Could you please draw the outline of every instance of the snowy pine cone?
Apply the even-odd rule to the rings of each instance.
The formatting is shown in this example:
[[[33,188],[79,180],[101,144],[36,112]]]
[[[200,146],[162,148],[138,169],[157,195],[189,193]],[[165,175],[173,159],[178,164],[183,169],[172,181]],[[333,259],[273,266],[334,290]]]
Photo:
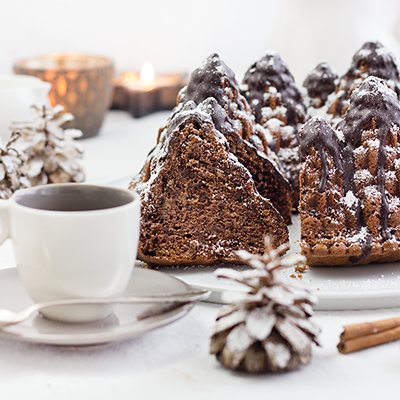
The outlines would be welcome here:
[[[292,370],[309,363],[311,359],[312,342],[318,345],[319,328],[309,319],[313,313],[312,306],[316,300],[306,288],[291,280],[283,278],[275,272],[280,269],[291,266],[301,265],[305,263],[305,258],[297,254],[281,257],[289,247],[284,245],[274,250],[267,236],[264,255],[254,255],[244,251],[238,252],[238,256],[253,269],[240,272],[232,269],[218,269],[216,272],[218,276],[239,282],[247,286],[249,290],[241,301],[222,307],[216,321],[211,340],[210,350],[225,367],[235,370],[245,370],[251,372],[280,372]]]
[[[0,139],[0,199],[7,199],[17,190],[29,187],[30,183],[28,179],[20,173],[20,167],[23,162],[23,156],[17,150],[13,148],[13,143],[9,142],[6,146]]]
[[[32,122],[22,123],[16,123],[11,126],[12,134],[11,139],[18,150],[25,155],[26,160],[21,167],[21,172],[29,178],[32,186],[50,183],[75,182],[81,182],[85,179],[82,167],[79,162],[83,155],[83,151],[81,146],[75,139],[82,135],[81,130],[71,129],[64,130],[61,126],[74,118],[70,113],[61,114],[63,110],[63,106],[55,106],[54,108],[46,106],[40,108],[33,106],[32,109],[35,118]]]

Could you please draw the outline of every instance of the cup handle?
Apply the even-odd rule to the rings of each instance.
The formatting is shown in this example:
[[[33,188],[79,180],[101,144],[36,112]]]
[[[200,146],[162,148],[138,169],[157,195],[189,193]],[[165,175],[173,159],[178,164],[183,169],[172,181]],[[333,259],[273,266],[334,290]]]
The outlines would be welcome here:
[[[6,239],[10,237],[9,232],[10,234],[9,225],[9,201],[7,200],[0,200],[0,220],[1,224],[0,237],[0,245],[2,245]]]

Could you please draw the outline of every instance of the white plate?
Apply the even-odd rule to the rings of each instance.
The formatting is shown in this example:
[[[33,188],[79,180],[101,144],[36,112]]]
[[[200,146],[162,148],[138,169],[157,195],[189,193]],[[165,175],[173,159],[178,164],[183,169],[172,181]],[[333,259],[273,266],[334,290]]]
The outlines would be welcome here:
[[[291,269],[281,272],[289,277],[293,275],[296,279],[301,280],[313,290],[319,301],[314,310],[342,310],[371,309],[400,307],[400,262],[393,263],[371,264],[362,266],[344,267],[308,267],[304,273],[300,274]],[[217,266],[161,267],[157,270],[165,272],[182,280],[195,288],[204,288],[212,291],[211,296],[205,301],[220,303],[224,303],[231,298],[230,295],[247,289],[237,283],[216,278],[214,271],[220,267],[227,267],[227,264]],[[300,253],[299,241],[300,237],[300,220],[298,215],[292,215],[293,224],[289,226],[291,252]],[[128,187],[129,179],[123,178],[108,185],[123,187]],[[241,270],[246,267],[230,265],[230,267]]]
[[[304,273],[296,273],[293,268],[281,272],[289,278],[299,280],[312,289],[319,300],[314,309],[319,310],[340,310],[371,309],[395,307],[400,307],[400,262],[395,263],[371,264],[363,266],[343,267],[308,267]],[[218,268],[227,266],[225,265],[208,267],[204,266],[186,267],[172,267],[158,269],[179,278],[194,287],[212,290],[212,294],[206,301],[225,303],[235,292],[247,290],[241,285],[227,280],[217,278],[213,272]],[[293,217],[293,224],[289,227],[290,235],[291,252],[299,252],[299,227],[300,223],[298,215]],[[243,269],[243,266],[231,266],[232,268]]]
[[[101,344],[131,338],[170,323],[186,315],[194,305],[189,303],[178,307],[170,311],[144,319],[138,320],[139,315],[155,305],[117,305],[113,312],[108,318],[91,323],[75,324],[56,322],[45,318],[37,314],[20,324],[0,329],[0,337],[10,338],[32,342],[56,345],[88,345]],[[135,268],[125,294],[130,295],[149,295],[184,292],[192,290],[189,285],[169,275],[156,271],[139,268]],[[20,282],[16,268],[0,269],[0,306],[15,311],[19,311],[32,304],[31,300]]]

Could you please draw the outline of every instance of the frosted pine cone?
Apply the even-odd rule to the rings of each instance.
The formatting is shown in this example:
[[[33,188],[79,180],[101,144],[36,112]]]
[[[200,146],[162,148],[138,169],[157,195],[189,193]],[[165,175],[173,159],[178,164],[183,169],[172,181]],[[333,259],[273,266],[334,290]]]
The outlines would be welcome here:
[[[211,340],[210,350],[225,367],[235,370],[245,370],[251,372],[281,372],[293,370],[310,362],[311,358],[312,343],[318,344],[319,328],[309,319],[313,313],[312,306],[315,300],[308,290],[296,283],[280,277],[276,272],[280,268],[303,265],[305,261],[305,257],[298,255],[291,255],[280,258],[286,251],[289,246],[283,245],[274,250],[269,237],[267,237],[264,256],[253,255],[245,251],[238,252],[238,256],[253,269],[240,272],[232,269],[218,269],[216,272],[219,277],[227,278],[241,283],[247,286],[249,290],[243,299],[239,302],[223,307],[218,315]]]
[[[6,146],[0,139],[0,199],[7,199],[16,191],[30,186],[29,180],[20,173],[19,169],[23,161],[23,157],[17,150],[12,147],[12,142],[9,142]]]
[[[21,167],[21,172],[29,178],[32,186],[50,183],[75,182],[81,182],[85,179],[82,167],[79,162],[83,155],[83,151],[79,143],[74,140],[82,135],[81,130],[71,129],[64,130],[61,126],[74,118],[70,113],[61,114],[63,110],[63,106],[56,106],[53,108],[46,106],[39,108],[32,106],[35,118],[33,122],[23,123],[17,123],[12,125],[12,134],[11,138],[14,142],[16,147],[26,156],[26,161]]]

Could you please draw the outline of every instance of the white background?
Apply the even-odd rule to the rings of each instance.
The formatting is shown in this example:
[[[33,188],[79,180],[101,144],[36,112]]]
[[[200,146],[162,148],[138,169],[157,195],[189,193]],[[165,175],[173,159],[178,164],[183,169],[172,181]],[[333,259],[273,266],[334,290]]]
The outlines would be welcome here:
[[[341,74],[345,73],[350,64],[352,56],[366,40],[379,40],[400,58],[399,0],[331,0],[233,0],[229,1],[207,0],[145,0],[0,0],[0,74],[12,73],[12,64],[21,59],[53,52],[63,52],[76,51],[107,56],[113,60],[117,71],[131,69],[139,71],[144,61],[152,61],[157,73],[190,72],[195,68],[212,52],[217,52],[234,71],[239,81],[251,63],[267,49],[274,49],[285,59],[298,84],[302,83],[307,74],[321,61],[327,61]]]

